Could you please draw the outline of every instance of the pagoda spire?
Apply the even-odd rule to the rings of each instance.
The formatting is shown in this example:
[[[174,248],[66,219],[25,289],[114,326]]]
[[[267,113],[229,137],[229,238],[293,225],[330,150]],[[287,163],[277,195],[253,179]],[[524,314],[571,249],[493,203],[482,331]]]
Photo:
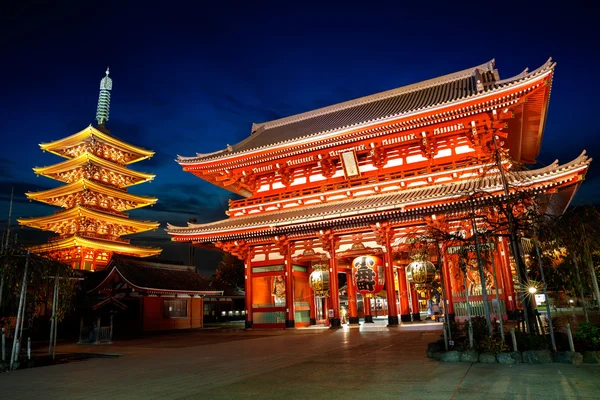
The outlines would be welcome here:
[[[107,66],[106,75],[101,81],[100,84],[100,90],[97,108],[96,119],[98,123],[98,127],[104,127],[106,122],[109,120],[110,102],[110,92],[112,89],[112,80],[109,76],[109,69]]]

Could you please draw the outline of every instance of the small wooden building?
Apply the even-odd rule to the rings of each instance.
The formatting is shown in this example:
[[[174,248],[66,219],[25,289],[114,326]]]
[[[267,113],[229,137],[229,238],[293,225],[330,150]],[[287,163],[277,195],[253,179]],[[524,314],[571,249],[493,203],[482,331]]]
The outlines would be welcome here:
[[[193,267],[159,260],[151,260],[128,256],[114,255],[105,271],[95,274],[103,274],[103,278],[96,278],[97,283],[87,292],[93,299],[92,311],[93,317],[93,327],[88,329],[102,331],[103,326],[108,333],[108,327],[115,330],[115,335],[127,335],[152,331],[198,328],[203,327],[204,296],[221,296],[223,292],[210,286],[209,281],[195,272]]]

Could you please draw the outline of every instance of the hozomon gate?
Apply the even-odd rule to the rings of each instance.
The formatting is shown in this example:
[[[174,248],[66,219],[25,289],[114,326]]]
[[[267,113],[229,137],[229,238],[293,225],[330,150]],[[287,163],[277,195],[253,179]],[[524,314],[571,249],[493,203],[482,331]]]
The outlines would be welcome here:
[[[534,163],[540,150],[555,65],[550,59],[534,72],[526,70],[513,78],[501,79],[493,61],[437,78],[266,123],[253,124],[251,135],[239,143],[217,152],[177,158],[184,171],[245,197],[229,203],[228,219],[182,227],[167,225],[172,240],[226,251],[245,261],[247,327],[290,327],[314,324],[320,310],[328,310],[330,326],[340,326],[339,274],[346,274],[346,282],[351,282],[352,259],[370,254],[382,260],[389,326],[417,318],[428,293],[407,278],[406,267],[411,261],[406,238],[413,232],[432,226],[458,226],[490,212],[490,205],[514,195],[544,198],[547,212],[563,213],[585,176],[590,160],[583,154],[569,163],[511,173],[515,166]],[[464,281],[450,247],[443,245],[440,253],[432,251],[429,260],[438,266],[436,280],[443,283],[447,296],[445,306],[450,317],[465,315]],[[517,309],[517,282],[508,241],[500,236],[493,240],[492,258],[497,269],[497,287],[488,288],[491,296],[497,288],[502,315]],[[308,279],[314,270],[329,272],[329,291],[313,292]],[[354,285],[347,284],[349,323],[358,323],[357,293]],[[468,287],[471,304],[482,304],[481,286],[476,275]],[[504,154],[504,158],[493,166],[496,154]],[[370,301],[363,304],[368,318]],[[485,193],[485,197],[473,198],[473,193]]]

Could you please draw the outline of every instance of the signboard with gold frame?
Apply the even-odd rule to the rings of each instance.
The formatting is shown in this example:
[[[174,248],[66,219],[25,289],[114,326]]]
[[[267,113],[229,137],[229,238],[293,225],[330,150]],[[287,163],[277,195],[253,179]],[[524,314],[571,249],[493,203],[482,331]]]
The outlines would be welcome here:
[[[340,159],[342,163],[344,174],[347,179],[351,178],[360,177],[360,172],[357,158],[356,154],[354,150],[345,151],[340,153]]]

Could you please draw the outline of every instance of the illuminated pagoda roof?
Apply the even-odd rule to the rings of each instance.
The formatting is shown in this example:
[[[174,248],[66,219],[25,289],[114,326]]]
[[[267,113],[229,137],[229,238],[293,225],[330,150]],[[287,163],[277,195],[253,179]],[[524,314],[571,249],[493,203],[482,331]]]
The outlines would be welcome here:
[[[112,188],[91,180],[83,178],[69,184],[55,188],[42,191],[25,193],[28,199],[62,207],[70,207],[66,203],[66,199],[70,196],[88,190],[116,199],[123,200],[117,203],[122,207],[114,210],[120,212],[155,204],[158,199],[154,197],[142,196],[136,195],[120,190]]]
[[[149,158],[153,156],[156,152],[134,146],[105,133],[89,124],[87,128],[73,135],[52,142],[39,144],[42,150],[47,151],[65,158],[73,158],[78,156],[85,152],[93,152],[92,149],[98,149],[99,145],[106,145],[109,149],[105,149],[108,157],[112,153],[117,154],[119,158],[112,161],[122,164],[129,164],[141,161]],[[110,149],[118,150],[111,153]]]
[[[257,237],[266,235],[287,234],[307,230],[324,229],[332,225],[352,227],[368,222],[370,217],[374,222],[385,216],[392,219],[414,219],[428,213],[447,210],[459,210],[467,205],[468,196],[474,193],[486,193],[489,201],[495,197],[504,197],[504,190],[500,175],[496,169],[496,174],[443,184],[437,184],[374,195],[307,206],[299,206],[294,209],[268,212],[248,216],[231,218],[204,224],[190,224],[186,227],[179,227],[168,224],[167,230],[174,241],[191,241],[208,242]],[[510,185],[520,187],[520,193],[541,193],[567,186],[573,187],[567,191],[571,196],[581,182],[591,161],[584,153],[571,162],[561,165],[556,161],[549,166],[539,169],[508,173],[507,178]],[[567,200],[555,200],[558,213],[562,212],[570,200],[570,196]],[[485,203],[484,197],[477,204]]]
[[[170,263],[163,261],[142,259],[120,255],[116,255],[102,273],[106,275],[104,279],[92,289],[88,291],[89,293],[101,291],[109,292],[124,284],[138,292],[149,294],[165,294],[206,295],[222,295],[223,291],[212,288],[207,280],[195,272],[191,266]]]
[[[30,218],[24,218],[18,219],[19,224],[43,230],[48,230],[60,233],[72,225],[75,220],[96,221],[102,223],[111,223],[119,225],[125,228],[128,233],[137,233],[155,229],[160,225],[158,222],[145,221],[141,221],[118,215],[101,212],[84,207],[78,206],[46,216]]]
[[[157,255],[161,253],[162,249],[158,248],[136,246],[124,243],[106,240],[88,238],[76,235],[40,245],[27,247],[32,253],[45,253],[60,250],[67,250],[73,248],[85,248],[95,250],[112,252],[141,257],[147,257]]]
[[[238,163],[248,163],[263,156],[272,159],[313,151],[319,146],[323,148],[352,142],[367,134],[371,137],[389,134],[384,130],[380,130],[381,124],[394,122],[398,131],[420,127],[478,112],[499,108],[508,105],[534,82],[548,79],[546,83],[551,84],[555,63],[550,59],[540,67],[530,72],[526,69],[521,73],[508,79],[501,80],[493,60],[480,65],[447,75],[387,91],[265,123],[253,124],[252,134],[243,141],[216,152],[188,157],[178,156],[177,160],[187,171],[203,165],[221,164],[234,166]],[[526,124],[520,144],[510,153],[520,161],[532,163],[539,153],[549,98],[549,91],[543,97],[526,105],[537,114],[536,122]]]
[[[96,166],[100,169],[104,169],[107,172],[106,177],[112,172],[127,178],[121,182],[114,182],[115,186],[124,187],[142,183],[153,180],[155,175],[132,170],[106,160],[86,151],[74,158],[49,166],[32,168],[37,175],[41,175],[53,179],[69,183],[79,180],[84,176],[86,168],[90,165]],[[78,170],[79,173],[74,173]]]

